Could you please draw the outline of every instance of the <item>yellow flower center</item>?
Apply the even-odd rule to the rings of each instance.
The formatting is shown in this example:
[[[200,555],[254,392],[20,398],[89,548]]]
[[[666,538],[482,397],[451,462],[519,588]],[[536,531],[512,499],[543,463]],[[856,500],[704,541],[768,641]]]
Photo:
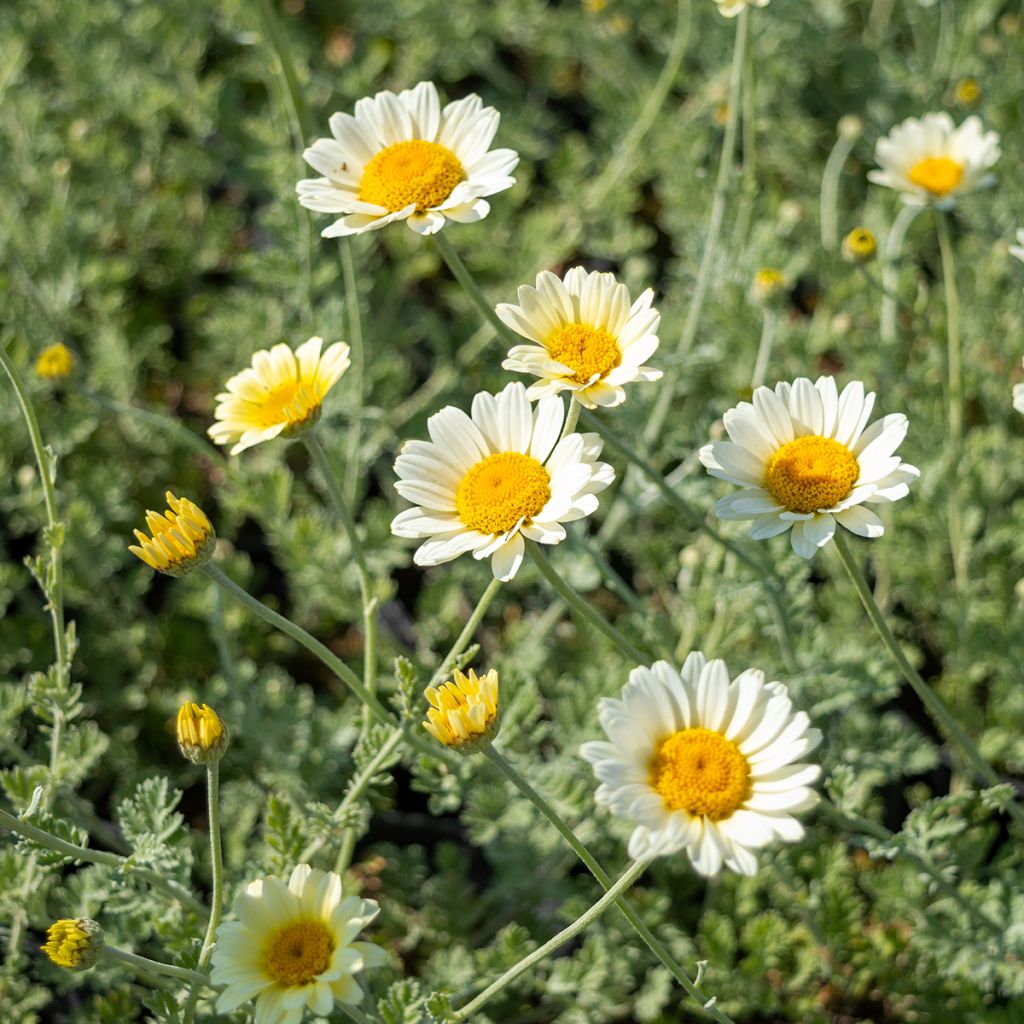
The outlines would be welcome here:
[[[321,921],[303,920],[284,926],[273,933],[264,951],[262,964],[265,972],[279,984],[286,987],[304,986],[312,982],[329,967],[336,945],[335,937]]]
[[[621,353],[615,338],[605,329],[575,322],[559,326],[545,339],[545,346],[552,359],[568,367],[573,371],[571,380],[583,386],[596,378],[600,380],[611,370],[620,365]]]
[[[849,495],[859,476],[859,464],[851,451],[838,441],[820,436],[805,436],[785,444],[773,454],[766,467],[764,486],[777,501],[789,511],[805,514],[833,507]]]
[[[411,140],[390,145],[374,155],[364,169],[359,189],[359,200],[386,208],[390,212],[396,212],[415,202],[418,213],[436,207],[447,199],[453,190],[465,177],[464,169],[455,154],[440,144],[423,140]]]
[[[456,507],[463,524],[484,534],[500,534],[512,529],[523,519],[529,519],[539,513],[551,496],[549,474],[542,464],[530,456],[517,452],[507,452],[488,456],[470,469],[460,482],[456,495]]]
[[[321,398],[316,388],[304,381],[289,381],[278,385],[268,392],[258,403],[258,411],[253,418],[259,426],[265,428],[286,422],[291,429],[303,426],[320,415]]]
[[[963,177],[964,169],[960,163],[948,157],[928,157],[915,164],[908,173],[909,181],[936,196],[945,196],[954,190],[960,183]]]
[[[745,802],[750,792],[750,765],[735,744],[720,734],[704,728],[690,728],[677,731],[659,744],[650,768],[650,783],[663,799],[668,811],[682,810],[695,817],[702,816],[718,821],[729,817]]]

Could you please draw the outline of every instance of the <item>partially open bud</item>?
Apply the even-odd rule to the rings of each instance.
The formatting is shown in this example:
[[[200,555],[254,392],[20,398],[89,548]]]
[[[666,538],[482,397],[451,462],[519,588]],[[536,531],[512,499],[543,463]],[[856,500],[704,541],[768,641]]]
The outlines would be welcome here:
[[[93,967],[100,959],[104,946],[103,930],[96,921],[86,918],[79,919],[60,919],[50,926],[47,932],[47,942],[40,948],[56,966],[74,970],[84,970]]]
[[[69,347],[59,342],[45,348],[40,354],[35,365],[35,371],[38,376],[48,381],[59,381],[69,376],[75,368],[75,358]]]
[[[187,701],[179,711],[177,719],[177,741],[182,755],[194,764],[209,764],[219,762],[227,748],[229,740],[227,729],[219,715],[206,704],[200,705]]]
[[[981,88],[977,80],[971,77],[966,77],[959,80],[955,87],[955,98],[957,103],[963,106],[973,106],[980,100],[982,93]]]
[[[788,289],[786,278],[782,272],[774,268],[761,268],[755,273],[750,294],[752,301],[759,305],[766,306],[779,305],[784,302]]]
[[[490,744],[498,730],[498,697],[499,683],[497,671],[493,669],[479,678],[471,668],[467,676],[456,669],[452,680],[437,688],[428,687],[424,693],[430,703],[424,728],[438,741],[463,753],[475,752]]]
[[[176,497],[168,490],[165,496],[169,508],[162,514],[149,510],[146,514],[146,524],[151,533],[151,537],[137,529],[133,532],[140,544],[129,546],[129,550],[153,569],[175,577],[181,577],[206,564],[212,556],[216,540],[215,531],[210,521],[200,508],[188,499]]]
[[[853,263],[867,263],[874,259],[877,253],[877,242],[873,233],[863,227],[856,227],[847,234],[843,240],[841,250],[844,259]]]

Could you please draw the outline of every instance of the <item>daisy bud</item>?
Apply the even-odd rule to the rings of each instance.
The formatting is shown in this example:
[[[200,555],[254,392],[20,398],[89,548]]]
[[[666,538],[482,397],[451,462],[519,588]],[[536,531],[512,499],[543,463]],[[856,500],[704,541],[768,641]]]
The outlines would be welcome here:
[[[179,711],[177,719],[177,739],[179,748],[183,756],[194,764],[212,764],[220,761],[226,751],[229,740],[227,729],[219,715],[209,706],[186,702]]]
[[[873,260],[877,253],[877,241],[872,232],[863,227],[856,227],[845,236],[842,243],[841,252],[844,259],[852,263],[867,263]]]
[[[61,919],[52,924],[47,931],[47,942],[40,948],[55,965],[73,970],[85,970],[95,966],[102,954],[104,946],[103,930],[96,921],[86,918],[78,919]]]
[[[858,115],[845,115],[837,122],[837,132],[840,137],[848,142],[853,142],[860,138],[864,130],[864,122]]]
[[[140,544],[129,546],[129,550],[153,569],[174,577],[181,577],[206,564],[212,556],[216,538],[213,526],[200,508],[188,499],[176,497],[168,490],[165,496],[169,507],[162,515],[151,510],[146,512],[146,524],[151,532],[150,536],[137,529],[133,531]]]
[[[755,273],[751,288],[751,299],[756,305],[769,306],[780,305],[785,299],[788,288],[786,279],[782,272],[774,268],[761,268]]]
[[[966,77],[959,80],[956,85],[954,93],[955,97],[957,103],[963,106],[973,106],[980,100],[982,93],[981,88],[976,79],[970,77]]]
[[[498,731],[498,673],[493,669],[481,678],[471,668],[467,676],[456,669],[453,681],[444,683],[440,688],[428,687],[424,693],[431,706],[427,711],[427,720],[423,722],[424,728],[441,743],[462,753],[474,753],[489,745]]]
[[[50,381],[60,381],[67,377],[73,372],[75,365],[75,357],[69,348],[62,343],[56,343],[44,349],[40,354],[35,365],[35,372],[40,378]]]

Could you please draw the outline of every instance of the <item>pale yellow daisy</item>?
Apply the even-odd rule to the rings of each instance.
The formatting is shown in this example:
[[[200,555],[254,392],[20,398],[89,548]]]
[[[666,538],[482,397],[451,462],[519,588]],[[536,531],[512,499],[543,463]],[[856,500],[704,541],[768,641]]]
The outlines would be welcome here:
[[[338,341],[322,352],[323,338],[314,336],[294,350],[284,343],[254,353],[251,366],[227,380],[226,392],[216,396],[215,422],[207,432],[217,444],[233,444],[231,454],[237,454],[252,446],[279,436],[294,436],[315,425],[320,417],[324,398],[350,364],[349,345]]]

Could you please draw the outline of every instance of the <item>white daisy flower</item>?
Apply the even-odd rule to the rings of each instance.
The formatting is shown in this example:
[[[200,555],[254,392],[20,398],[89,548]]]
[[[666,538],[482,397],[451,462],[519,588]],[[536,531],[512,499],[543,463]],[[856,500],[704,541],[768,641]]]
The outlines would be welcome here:
[[[484,197],[503,191],[516,183],[510,175],[518,163],[518,154],[510,149],[489,150],[501,115],[474,94],[446,105],[442,111],[435,85],[423,82],[396,95],[388,90],[356,102],[354,115],[335,113],[329,122],[333,138],[316,140],[303,154],[305,161],[324,177],[299,181],[297,188],[300,205],[317,212],[344,214],[321,233],[326,237],[350,235],[380,228],[394,221],[406,220],[412,230],[427,236],[443,229],[446,219],[467,223],[483,220],[490,208]]]
[[[235,455],[248,448],[278,436],[293,437],[314,426],[320,417],[323,399],[350,365],[349,345],[338,341],[322,351],[323,339],[314,335],[294,351],[284,343],[254,353],[250,366],[227,380],[225,393],[216,395],[215,422],[207,431],[216,444],[233,444],[230,454]]]
[[[356,897],[342,898],[342,881],[339,875],[299,864],[288,881],[272,876],[252,881],[233,904],[238,920],[223,923],[218,930],[211,975],[212,984],[226,986],[217,999],[217,1011],[228,1012],[255,998],[255,1024],[300,1024],[307,1008],[320,1017],[329,1015],[335,1003],[359,1004],[364,993],[353,975],[387,962],[387,953],[374,943],[354,941],[359,932],[378,915],[377,903]]]
[[[494,576],[504,581],[514,578],[524,556],[524,538],[553,546],[567,536],[562,524],[589,516],[598,506],[597,494],[614,480],[613,468],[597,460],[603,444],[597,433],[572,433],[559,440],[565,416],[563,401],[556,397],[544,398],[532,409],[522,383],[509,383],[500,394],[478,393],[473,400],[471,417],[455,407],[446,407],[427,420],[431,441],[406,441],[395,463],[397,492],[416,506],[397,515],[390,526],[397,537],[428,538],[415,553],[415,564],[427,566],[445,563],[470,550],[478,560],[490,556]]]
[[[900,191],[905,203],[920,206],[932,204],[941,209],[950,209],[955,203],[956,198],[992,184],[995,177],[986,173],[1000,157],[999,136],[995,131],[984,132],[980,119],[976,116],[969,117],[957,128],[947,112],[926,114],[923,119],[908,118],[876,143],[875,157],[881,169],[868,172],[869,181]]]
[[[1011,255],[1024,262],[1024,228],[1018,231],[1016,236],[1018,244],[1009,247],[1009,252]]]
[[[527,397],[532,400],[569,390],[584,407],[615,406],[625,401],[624,384],[639,380],[652,381],[661,378],[661,371],[642,365],[657,349],[660,314],[652,308],[653,290],[647,289],[632,305],[627,287],[609,273],[587,272],[581,267],[571,268],[562,280],[547,270],[537,275],[535,288],[525,285],[518,288],[518,305],[499,304],[495,312],[507,326],[534,344],[513,346],[502,365],[505,369],[530,374],[540,379],[527,390]]]
[[[704,876],[716,876],[723,866],[749,876],[758,869],[754,851],[776,840],[795,842],[802,838],[805,829],[793,815],[816,805],[818,796],[810,787],[820,776],[820,766],[796,762],[819,745],[822,737],[804,712],[795,712],[784,684],[767,681],[762,671],[749,668],[730,682],[726,664],[693,651],[678,671],[665,661],[633,669],[620,699],[602,698],[597,714],[609,742],[587,742],[580,748],[599,782],[595,802],[636,826],[629,841],[629,855],[635,859],[667,855],[685,849],[695,870]]]
[[[748,7],[755,7],[762,8],[768,5],[771,0],[714,0],[718,6],[719,13],[728,18],[736,17],[741,11]]]
[[[722,418],[731,441],[717,441],[703,447],[698,456],[711,475],[738,485],[743,489],[718,501],[714,514],[725,520],[754,520],[749,536],[760,540],[791,530],[791,543],[796,554],[808,559],[832,538],[837,522],[857,535],[874,539],[885,532],[880,518],[861,504],[897,501],[909,493],[908,483],[920,476],[917,468],[902,462],[894,453],[907,432],[908,422],[904,414],[890,414],[866,427],[876,397],[859,382],[850,382],[839,396],[833,377],[821,377],[814,383],[805,378],[755,390],[752,403],[742,402]]]

